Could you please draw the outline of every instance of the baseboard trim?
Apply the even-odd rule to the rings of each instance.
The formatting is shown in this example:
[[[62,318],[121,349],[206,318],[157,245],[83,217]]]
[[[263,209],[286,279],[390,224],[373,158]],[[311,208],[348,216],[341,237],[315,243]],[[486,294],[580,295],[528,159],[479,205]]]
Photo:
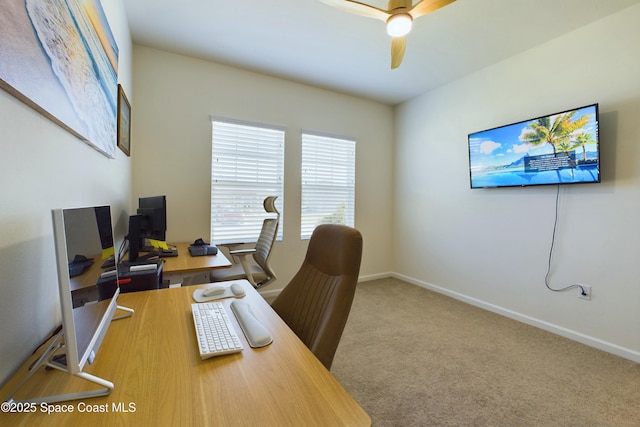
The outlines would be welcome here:
[[[438,293],[451,297],[455,299],[472,305],[547,331],[615,355],[616,355],[640,364],[640,352],[639,352],[596,338],[526,315],[453,291],[397,273],[390,273],[387,277],[393,277]]]
[[[359,276],[358,280],[359,284],[361,282],[371,281],[374,280],[387,278],[389,277],[393,277],[394,273],[390,272],[385,272],[387,273],[382,273],[369,275],[365,276]]]
[[[359,276],[358,283],[391,277],[394,275],[390,272],[385,272],[387,273],[382,273],[369,275],[365,276]],[[262,289],[258,291],[263,298],[267,300],[272,300],[276,298],[283,289],[280,288],[272,290],[266,290]]]

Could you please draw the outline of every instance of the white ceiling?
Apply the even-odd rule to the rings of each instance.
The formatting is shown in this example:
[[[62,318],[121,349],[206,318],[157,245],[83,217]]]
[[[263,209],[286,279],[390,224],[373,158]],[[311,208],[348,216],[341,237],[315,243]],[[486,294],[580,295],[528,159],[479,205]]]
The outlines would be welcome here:
[[[361,96],[394,105],[535,46],[635,4],[640,0],[459,0],[431,14],[417,19],[407,41],[407,48],[402,65],[396,70],[390,70],[390,41],[383,22],[341,11],[316,0],[126,0],[124,4],[134,43],[187,55],[308,84]],[[384,0],[360,0],[387,9]]]

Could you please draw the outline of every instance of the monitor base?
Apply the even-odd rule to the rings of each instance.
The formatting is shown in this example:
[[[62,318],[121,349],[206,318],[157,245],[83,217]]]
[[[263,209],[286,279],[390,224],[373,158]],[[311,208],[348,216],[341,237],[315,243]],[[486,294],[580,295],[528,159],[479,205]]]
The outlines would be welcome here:
[[[65,331],[62,328],[57,334],[51,343],[39,358],[30,366],[28,371],[22,380],[12,391],[6,399],[8,403],[18,402],[31,403],[53,403],[69,401],[108,395],[114,388],[114,383],[82,371],[74,374],[70,374],[66,365],[66,357],[60,357],[62,356],[58,351],[64,348],[63,336]],[[98,389],[79,392],[62,394],[24,399],[14,400],[14,397],[21,388],[40,367],[53,368],[95,384],[102,387]],[[124,311],[125,314],[112,318],[114,320],[129,317],[133,315],[134,311],[133,309],[117,305],[117,309]]]

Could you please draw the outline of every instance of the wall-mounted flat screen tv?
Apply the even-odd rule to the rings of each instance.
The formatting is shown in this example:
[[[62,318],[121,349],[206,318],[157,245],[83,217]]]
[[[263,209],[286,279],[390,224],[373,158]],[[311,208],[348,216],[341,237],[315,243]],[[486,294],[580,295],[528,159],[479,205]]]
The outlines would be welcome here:
[[[594,183],[600,182],[600,147],[598,129],[598,103],[508,125],[472,133],[468,135],[471,188],[508,187],[559,184]]]

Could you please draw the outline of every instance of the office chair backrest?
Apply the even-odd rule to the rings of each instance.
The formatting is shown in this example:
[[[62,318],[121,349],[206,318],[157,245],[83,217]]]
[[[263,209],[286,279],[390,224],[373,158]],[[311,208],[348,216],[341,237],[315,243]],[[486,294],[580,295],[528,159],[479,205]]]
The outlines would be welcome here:
[[[362,249],[362,237],[360,231],[347,226],[335,224],[323,224],[316,228],[311,237],[303,264],[291,281],[282,291],[271,306],[324,365],[328,370],[330,368],[352,305],[360,268]]]
[[[275,205],[275,201],[278,196],[267,196],[263,202],[263,206],[266,212],[272,213],[276,213],[276,218],[268,218],[264,220],[261,231],[255,246],[256,251],[253,255],[254,260],[263,270],[267,277],[256,284],[256,287],[261,287],[271,282],[277,278],[269,263],[269,258],[272,248],[277,236],[280,214]]]
[[[253,255],[254,260],[264,271],[268,277],[269,281],[277,279],[274,272],[271,268],[268,262],[272,247],[277,234],[279,218],[269,218],[264,220],[261,232],[255,246],[256,250]],[[258,286],[265,285],[264,281],[257,284]]]

